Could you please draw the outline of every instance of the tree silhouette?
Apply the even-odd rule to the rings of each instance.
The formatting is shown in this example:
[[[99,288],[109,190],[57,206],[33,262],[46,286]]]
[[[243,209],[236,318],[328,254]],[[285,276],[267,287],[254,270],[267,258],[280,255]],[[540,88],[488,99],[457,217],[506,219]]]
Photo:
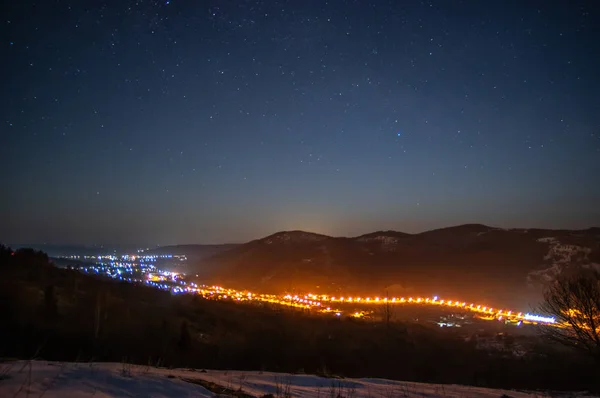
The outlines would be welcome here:
[[[540,306],[540,310],[556,317],[556,321],[559,327],[548,327],[540,328],[541,333],[552,340],[562,344],[582,350],[590,355],[600,364],[600,272],[595,270],[582,268],[574,272],[562,275],[544,291],[544,303]]]
[[[190,348],[191,344],[191,337],[187,321],[182,321],[181,325],[180,336],[177,344],[179,349],[182,351],[184,351]]]
[[[387,328],[390,328],[390,326],[393,316],[393,311],[391,306],[388,292],[386,291],[385,297],[385,301],[382,310],[383,320]]]
[[[47,285],[44,291],[44,304],[43,311],[44,315],[47,319],[51,320],[57,317],[58,313],[58,302],[53,285]]]
[[[8,247],[2,244],[0,244],[0,264],[5,264],[10,258],[12,254],[12,250]]]

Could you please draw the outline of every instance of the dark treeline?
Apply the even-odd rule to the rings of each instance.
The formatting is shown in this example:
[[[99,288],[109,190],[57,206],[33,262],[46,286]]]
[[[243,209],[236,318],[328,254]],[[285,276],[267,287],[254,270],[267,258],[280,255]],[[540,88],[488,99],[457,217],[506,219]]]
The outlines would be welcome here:
[[[14,252],[2,246],[0,250],[0,356],[7,358],[37,358],[66,361],[122,361],[163,366],[291,372],[302,372],[350,377],[376,377],[427,382],[463,384],[491,387],[566,390],[600,390],[599,369],[574,353],[541,344],[525,357],[519,358],[474,349],[474,345],[454,335],[421,325],[392,322],[391,325],[348,319],[340,319],[273,307],[212,301],[189,295],[177,296],[150,288],[93,277],[75,271],[53,267],[44,253],[23,249]]]

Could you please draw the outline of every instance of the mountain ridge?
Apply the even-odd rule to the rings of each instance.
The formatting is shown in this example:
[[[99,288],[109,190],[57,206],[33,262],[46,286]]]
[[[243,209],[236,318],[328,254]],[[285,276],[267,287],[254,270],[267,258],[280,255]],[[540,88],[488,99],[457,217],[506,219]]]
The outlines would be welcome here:
[[[600,234],[600,227],[593,226],[583,229],[547,228],[539,228],[535,227],[531,228],[524,227],[506,228],[492,226],[483,224],[473,223],[461,224],[431,229],[424,231],[411,233],[393,229],[383,230],[378,230],[357,235],[352,235],[348,236],[342,235],[329,235],[311,231],[299,230],[283,230],[275,232],[263,237],[252,239],[245,243],[264,239],[282,234],[303,234],[319,236],[328,238],[345,239],[354,239],[377,234],[388,234],[402,236],[414,236],[451,231],[462,230],[470,230],[479,232],[494,231],[518,231],[526,233],[539,231],[546,232],[587,232]],[[245,244],[241,242],[239,245]]]
[[[485,298],[505,302],[513,299],[530,304],[540,292],[540,286],[548,277],[569,266],[600,263],[600,229],[590,228],[583,230],[553,230],[518,228],[506,229],[477,224],[465,224],[412,234],[395,231],[377,231],[353,237],[335,237],[303,231],[283,231],[254,240],[205,259],[203,265],[211,268],[209,281],[233,287],[279,292],[288,291],[322,291],[329,294],[346,291],[355,294],[371,292],[380,293],[392,288],[407,294],[431,293],[477,299]]]

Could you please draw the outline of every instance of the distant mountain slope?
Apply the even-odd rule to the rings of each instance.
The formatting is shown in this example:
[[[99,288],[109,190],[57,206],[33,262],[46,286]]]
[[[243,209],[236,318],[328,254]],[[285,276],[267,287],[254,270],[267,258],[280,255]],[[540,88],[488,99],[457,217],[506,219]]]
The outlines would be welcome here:
[[[130,245],[78,245],[72,244],[68,245],[58,244],[53,244],[19,243],[11,243],[7,245],[13,249],[26,248],[31,248],[43,251],[51,257],[75,256],[91,256],[115,254],[135,253],[138,247]]]
[[[57,267],[65,268],[69,267],[76,268],[84,266],[87,266],[95,264],[95,261],[91,260],[81,260],[65,258],[57,257],[50,257],[50,261]]]
[[[233,244],[221,244],[213,245],[191,244],[186,244],[182,245],[176,245],[162,246],[145,251],[144,254],[155,255],[164,255],[168,254],[177,255],[184,255],[192,260],[200,260],[234,248],[239,245]]]
[[[521,307],[537,298],[540,283],[547,279],[546,275],[575,264],[589,265],[599,260],[600,236],[598,229],[577,231],[526,229],[501,229],[480,225],[470,224],[413,234],[391,231],[380,231],[352,238],[339,238],[299,231],[280,232],[239,246],[204,260],[214,272],[210,281],[238,287],[274,291],[308,291],[366,293],[381,293],[387,290],[391,294],[436,294],[466,299],[489,299],[491,303],[518,303]],[[565,249],[578,253],[567,257],[561,254]]]

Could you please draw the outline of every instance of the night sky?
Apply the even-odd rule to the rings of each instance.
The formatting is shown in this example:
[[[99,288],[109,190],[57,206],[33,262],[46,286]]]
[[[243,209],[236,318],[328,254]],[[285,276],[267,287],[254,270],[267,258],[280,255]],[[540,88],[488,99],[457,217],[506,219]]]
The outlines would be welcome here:
[[[7,0],[2,3],[1,39],[2,81],[0,165],[3,179],[0,201],[0,241],[42,243],[128,243],[151,244],[241,242],[283,230],[297,229],[346,236],[386,229],[412,232],[465,223],[481,223],[502,227],[586,228],[600,223],[600,8],[595,1],[334,1],[306,0],[281,1],[121,0],[109,1]]]

